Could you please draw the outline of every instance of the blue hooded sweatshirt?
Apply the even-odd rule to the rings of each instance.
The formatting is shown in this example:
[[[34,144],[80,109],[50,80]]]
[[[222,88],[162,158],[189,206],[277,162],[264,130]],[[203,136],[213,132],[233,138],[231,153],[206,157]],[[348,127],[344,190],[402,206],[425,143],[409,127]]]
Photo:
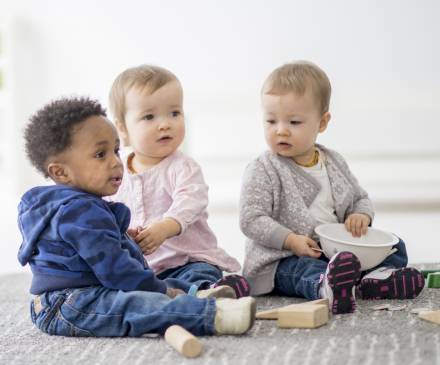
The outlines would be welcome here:
[[[30,292],[36,295],[56,290],[94,285],[102,285],[111,289],[129,291],[139,290],[165,293],[167,288],[164,282],[156,278],[146,262],[139,247],[126,235],[130,220],[130,211],[123,203],[109,203],[97,196],[89,194],[77,189],[63,186],[53,186],[35,187],[24,194],[18,207],[18,223],[23,239],[18,255],[18,259],[22,266],[30,264],[33,276]]]

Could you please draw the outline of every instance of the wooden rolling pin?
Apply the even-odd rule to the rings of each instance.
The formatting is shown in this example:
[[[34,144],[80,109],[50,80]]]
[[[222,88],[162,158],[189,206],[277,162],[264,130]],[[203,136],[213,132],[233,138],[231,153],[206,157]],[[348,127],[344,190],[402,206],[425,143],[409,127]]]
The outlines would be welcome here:
[[[170,345],[176,350],[183,355],[188,358],[192,358],[196,357],[201,353],[202,347],[200,341],[193,335],[182,327],[178,325],[174,325],[169,327],[166,331],[164,335],[166,342]]]

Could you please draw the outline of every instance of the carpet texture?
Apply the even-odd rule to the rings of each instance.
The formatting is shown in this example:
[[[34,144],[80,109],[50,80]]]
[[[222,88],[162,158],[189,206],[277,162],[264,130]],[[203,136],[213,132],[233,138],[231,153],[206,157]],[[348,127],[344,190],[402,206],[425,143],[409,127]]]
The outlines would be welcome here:
[[[440,289],[430,289],[426,287],[417,299],[389,302],[393,304],[407,304],[405,311],[372,311],[371,306],[389,301],[364,301],[356,296],[356,311],[352,314],[330,316],[328,324],[316,329],[279,329],[276,321],[257,320],[253,329],[243,336],[199,337],[203,347],[201,355],[194,359],[186,359],[165,343],[164,338],[75,338],[50,336],[40,332],[31,322],[29,312],[29,302],[32,297],[28,292],[31,276],[26,274],[0,276],[0,364],[126,364],[269,364],[322,364],[365,365],[388,364],[440,364],[440,326],[420,319],[408,311],[412,308],[428,307],[434,310],[440,310]],[[257,298],[258,310],[265,310],[305,301],[299,298],[264,296]],[[440,264],[420,264],[414,266],[420,269],[440,269]]]

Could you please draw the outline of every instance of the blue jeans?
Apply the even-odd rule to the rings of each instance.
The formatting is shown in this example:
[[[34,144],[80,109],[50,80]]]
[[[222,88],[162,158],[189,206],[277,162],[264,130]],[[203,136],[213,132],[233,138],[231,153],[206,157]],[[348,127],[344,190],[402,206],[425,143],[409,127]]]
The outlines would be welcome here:
[[[34,300],[31,301],[31,317],[34,324],[42,331],[51,335],[74,336],[129,336],[136,337],[146,333],[156,333],[163,334],[168,327],[175,324],[180,325],[195,335],[214,335],[215,298],[201,299],[186,295],[178,295],[174,300],[161,293],[138,291],[127,292],[109,289],[101,285],[81,288],[42,293],[41,300],[42,309],[36,315],[34,305]]]
[[[321,274],[325,274],[329,260],[322,254],[318,259],[312,258],[305,255],[298,257],[294,255],[280,260],[274,278],[275,284],[274,293],[278,295],[300,297],[304,297],[310,300],[314,300],[318,299],[319,282]],[[397,248],[396,252],[389,256],[380,264],[373,268],[366,271],[362,272],[361,278],[365,275],[375,270],[380,267],[389,267],[395,269],[406,267],[408,260],[405,243],[399,237],[399,241],[393,248]]]
[[[160,279],[164,280],[168,288],[181,289],[187,293],[192,285],[197,285],[199,289],[209,289],[210,285],[216,283],[223,276],[221,271],[217,266],[204,262],[191,262],[179,267],[170,269],[156,276]]]

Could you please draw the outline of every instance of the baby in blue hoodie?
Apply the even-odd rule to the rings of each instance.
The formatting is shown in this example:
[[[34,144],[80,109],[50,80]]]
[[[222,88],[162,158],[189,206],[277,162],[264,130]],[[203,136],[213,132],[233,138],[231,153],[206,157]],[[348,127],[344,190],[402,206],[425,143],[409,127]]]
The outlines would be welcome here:
[[[199,299],[176,289],[167,288],[166,283],[155,277],[144,258],[140,249],[127,235],[131,212],[123,203],[108,203],[102,197],[116,194],[123,177],[123,167],[119,155],[119,138],[115,127],[106,117],[105,111],[100,104],[87,98],[63,98],[50,103],[33,115],[24,132],[27,159],[47,178],[51,178],[56,185],[33,188],[24,194],[19,205],[18,224],[24,240],[17,256],[22,265],[30,264],[33,276],[30,292],[38,296],[31,301],[31,319],[42,331],[52,335],[79,336],[140,336],[145,333],[164,333],[169,326],[178,324],[196,335],[243,334],[253,326],[256,308],[254,299],[250,297],[216,300],[215,298]]]

